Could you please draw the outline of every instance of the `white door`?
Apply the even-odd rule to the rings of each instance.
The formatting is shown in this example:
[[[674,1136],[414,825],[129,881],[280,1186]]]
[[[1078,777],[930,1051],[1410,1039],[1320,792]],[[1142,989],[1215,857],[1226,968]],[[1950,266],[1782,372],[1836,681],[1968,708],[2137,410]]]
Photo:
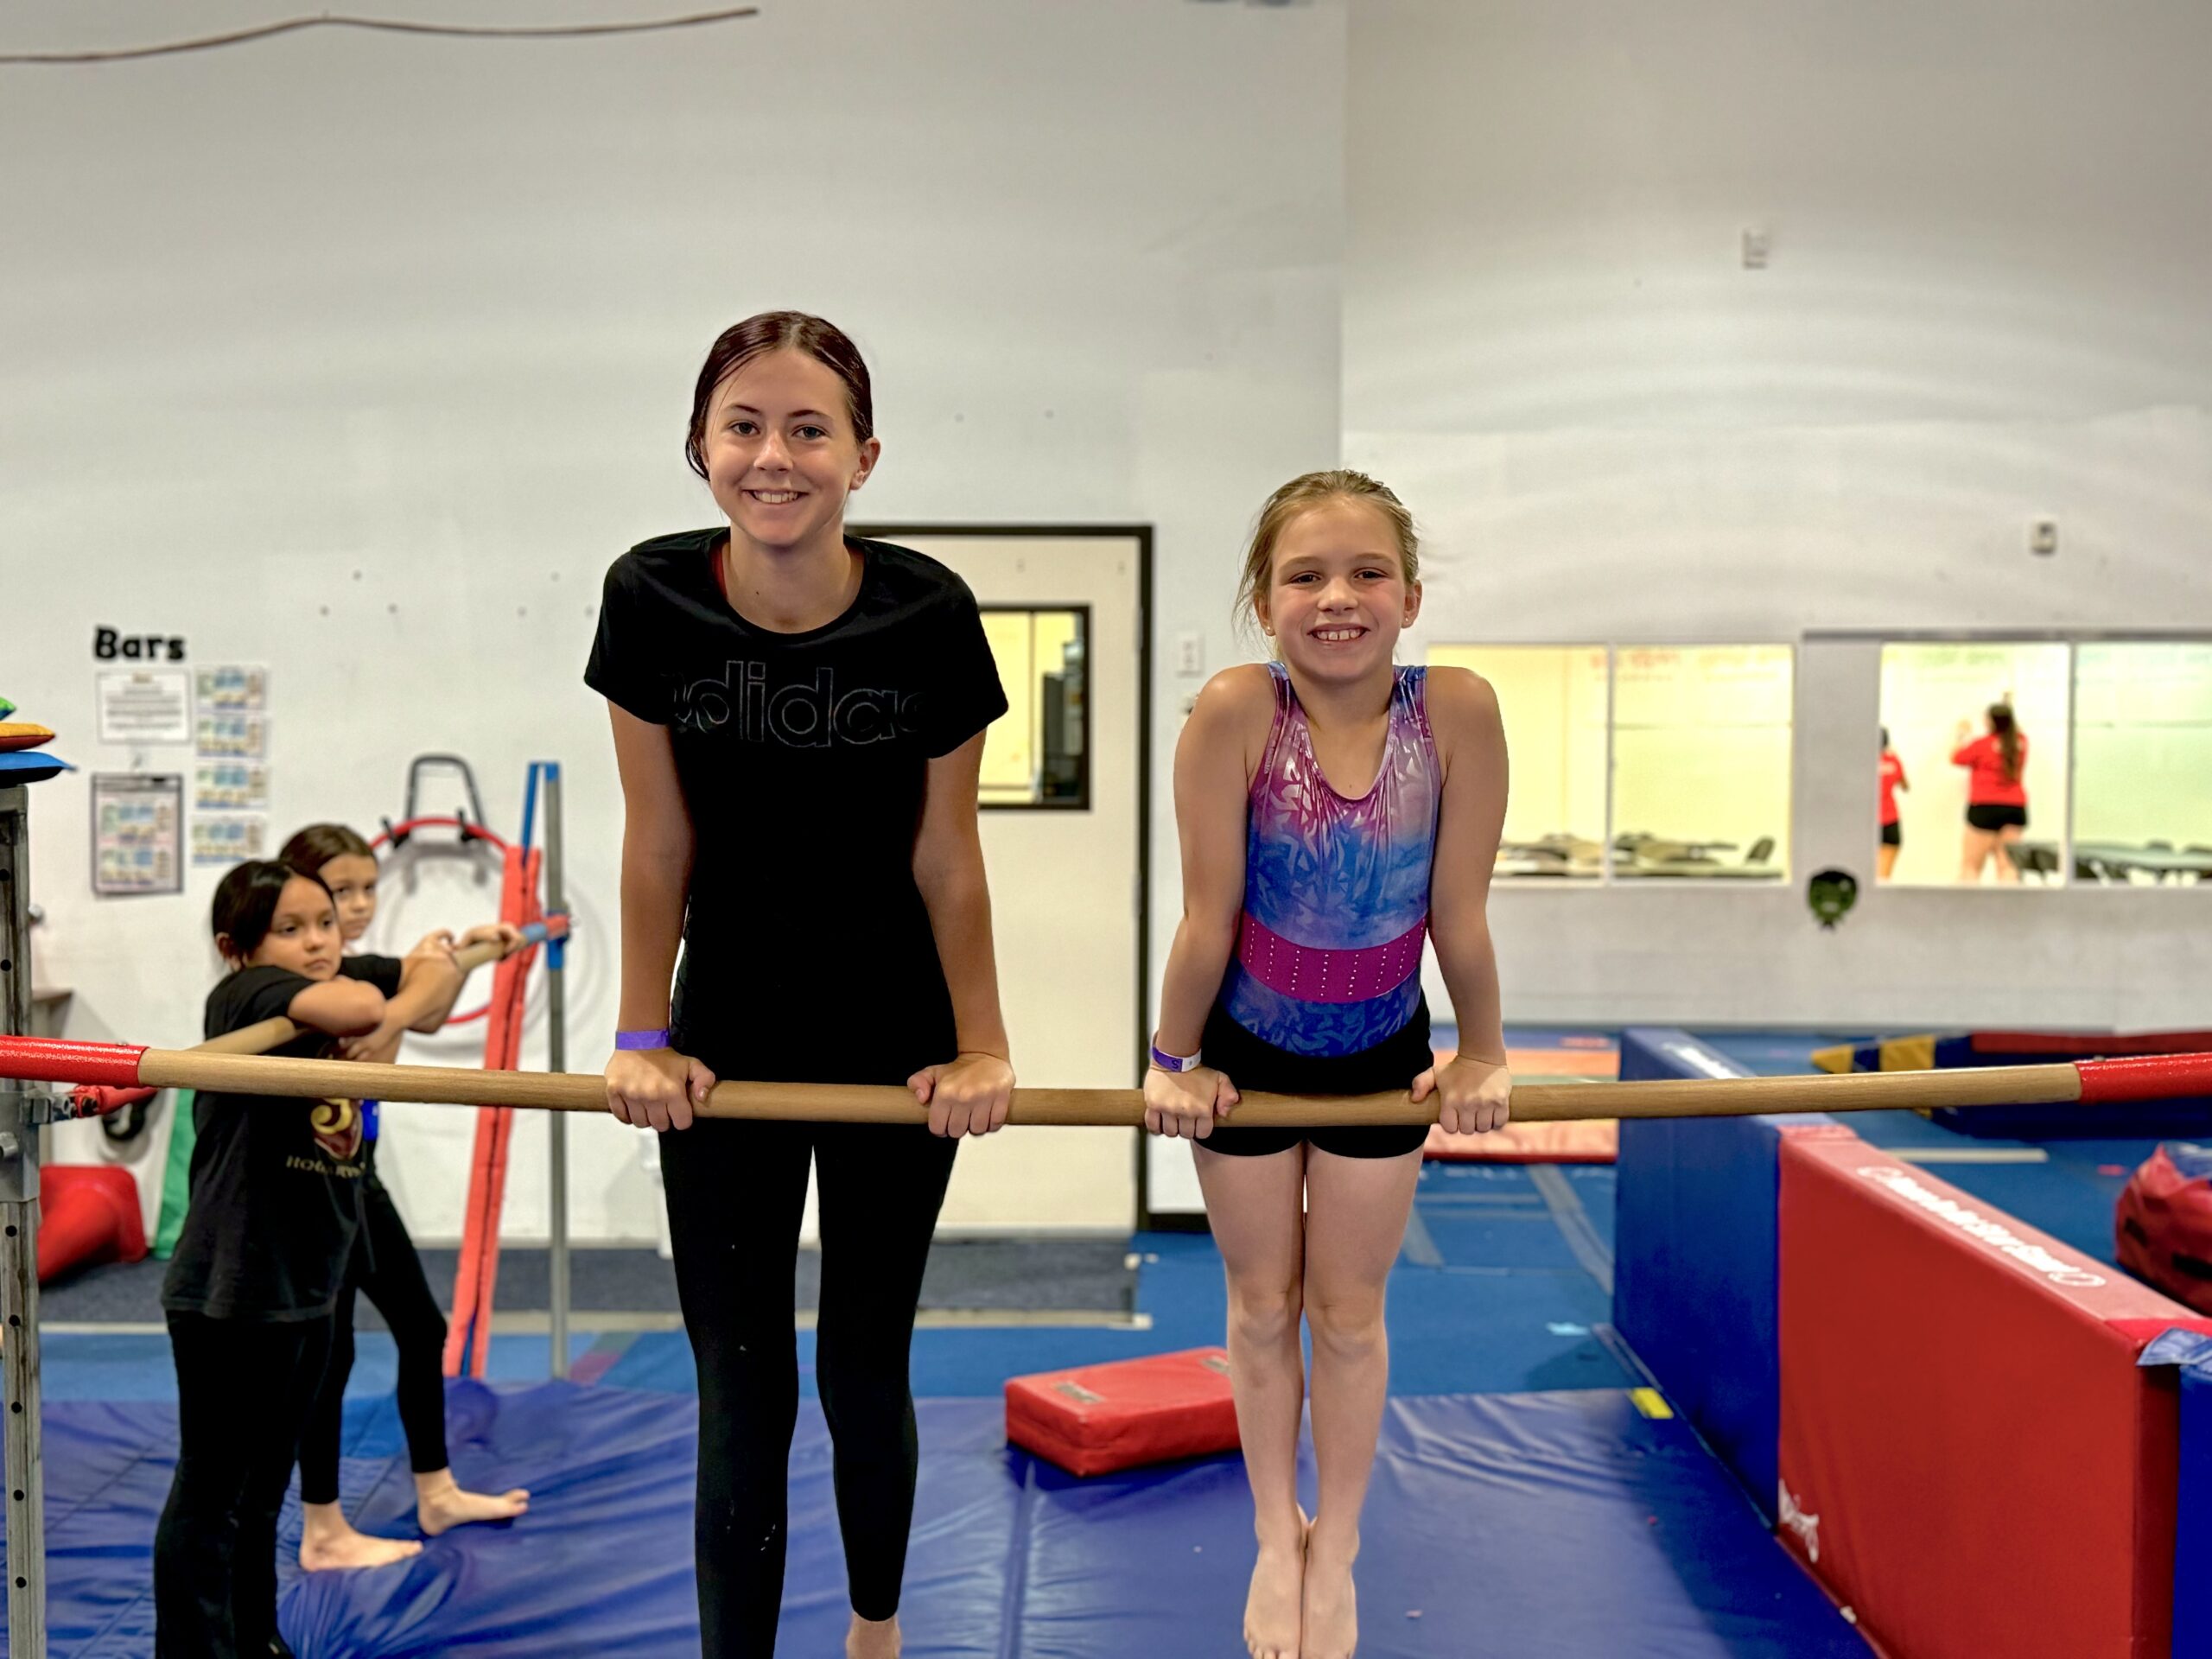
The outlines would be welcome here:
[[[1024,1085],[1128,1088],[1136,1081],[1143,1030],[1140,993],[1142,608],[1149,538],[1146,531],[898,528],[860,531],[916,550],[950,566],[971,586],[982,610],[1011,708],[987,737],[981,830],[991,892],[1000,988],[1019,1078]],[[945,1230],[1125,1231],[1134,1224],[1138,1135],[1134,1129],[1014,1127],[963,1147],[940,1222]]]

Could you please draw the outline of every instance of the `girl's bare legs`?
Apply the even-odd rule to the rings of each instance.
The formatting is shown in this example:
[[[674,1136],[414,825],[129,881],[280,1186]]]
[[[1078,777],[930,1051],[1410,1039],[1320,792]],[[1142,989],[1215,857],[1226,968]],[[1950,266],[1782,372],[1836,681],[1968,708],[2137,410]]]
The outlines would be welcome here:
[[[1977,885],[1980,883],[1983,868],[1997,842],[1997,834],[1969,826],[1964,830],[1959,882],[1963,885]]]
[[[2022,831],[2018,826],[2008,826],[1998,832],[1993,851],[1996,879],[2001,884],[2018,884],[2021,880],[2018,866],[2012,853],[2012,845],[2021,838]]]
[[[1878,879],[1885,881],[1891,878],[1901,849],[1897,846],[1885,843],[1879,846],[1878,852]]]
[[[1192,1148],[1215,1240],[1224,1259],[1229,1294],[1228,1351],[1240,1436],[1255,1504],[1258,1556],[1248,1598],[1243,1637],[1254,1659],[1299,1659],[1305,1530],[1296,1497],[1296,1455],[1304,1397],[1304,1367],[1300,1339],[1306,1148],[1300,1147],[1267,1156],[1221,1155],[1197,1142]]]
[[[1420,1151],[1383,1159],[1346,1158],[1317,1151],[1309,1155],[1306,1172],[1306,1306],[1313,1352],[1310,1395],[1319,1494],[1306,1552],[1301,1659],[1351,1659],[1358,1640],[1352,1567],[1359,1547],[1359,1523],[1387,1395],[1389,1354],[1384,1314],[1386,1279],[1400,1249],[1423,1160]]]

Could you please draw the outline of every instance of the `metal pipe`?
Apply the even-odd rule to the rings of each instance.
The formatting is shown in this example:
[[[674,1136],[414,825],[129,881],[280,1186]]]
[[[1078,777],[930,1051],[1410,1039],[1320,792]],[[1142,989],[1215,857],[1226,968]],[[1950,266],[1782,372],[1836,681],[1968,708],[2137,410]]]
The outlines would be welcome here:
[[[38,1133],[25,1092],[0,1089],[0,1401],[4,1402],[9,1654],[29,1659],[45,1659],[47,1643],[37,1248],[40,1217]],[[10,1035],[29,1033],[31,967],[29,925],[28,787],[16,783],[0,788],[0,1023]]]
[[[558,1379],[569,1374],[569,1325],[571,1292],[568,1205],[568,1166],[565,1115],[555,1113],[549,1122],[549,1254],[551,1376]],[[554,913],[564,913],[563,838],[560,769],[557,762],[547,762],[543,775],[545,908]],[[547,988],[549,1070],[557,1074],[565,1071],[566,1055],[564,959],[566,939],[552,941],[547,953]]]

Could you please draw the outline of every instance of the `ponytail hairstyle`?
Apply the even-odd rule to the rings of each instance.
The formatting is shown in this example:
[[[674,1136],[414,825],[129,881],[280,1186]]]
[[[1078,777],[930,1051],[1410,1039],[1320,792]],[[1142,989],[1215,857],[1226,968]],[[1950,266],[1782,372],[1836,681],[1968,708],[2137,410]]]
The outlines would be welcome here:
[[[1409,589],[1419,579],[1420,543],[1412,515],[1392,490],[1370,475],[1351,469],[1331,469],[1302,474],[1281,486],[1268,499],[1257,518],[1247,549],[1236,597],[1239,616],[1249,616],[1269,587],[1275,550],[1283,534],[1303,513],[1339,499],[1363,502],[1382,514],[1397,543],[1403,579]]]
[[[782,348],[803,353],[830,369],[842,383],[855,442],[864,445],[874,435],[871,378],[862,355],[849,336],[824,319],[797,311],[761,312],[728,328],[714,342],[696,383],[684,452],[690,468],[702,480],[709,476],[704,453],[706,425],[714,393],[726,378],[758,356]]]
[[[310,825],[301,830],[287,841],[278,855],[278,861],[300,874],[321,879],[320,871],[332,860],[346,856],[376,857],[372,847],[359,834],[346,826],[327,823]]]
[[[1990,704],[1987,715],[1993,732],[1998,739],[2004,762],[2005,782],[2016,783],[2019,780],[2021,741],[2013,709],[2006,702]]]

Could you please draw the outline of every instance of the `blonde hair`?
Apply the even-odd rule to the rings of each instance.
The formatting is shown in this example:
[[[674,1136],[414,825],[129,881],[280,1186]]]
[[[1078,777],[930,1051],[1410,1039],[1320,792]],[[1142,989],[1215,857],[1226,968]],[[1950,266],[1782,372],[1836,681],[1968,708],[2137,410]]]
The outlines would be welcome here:
[[[1379,512],[1396,539],[1404,581],[1409,588],[1419,580],[1419,539],[1411,513],[1389,487],[1365,474],[1348,469],[1332,469],[1303,474],[1279,487],[1259,512],[1246,550],[1237,595],[1239,613],[1249,616],[1271,581],[1273,562],[1281,535],[1304,513],[1338,499],[1362,502]]]

